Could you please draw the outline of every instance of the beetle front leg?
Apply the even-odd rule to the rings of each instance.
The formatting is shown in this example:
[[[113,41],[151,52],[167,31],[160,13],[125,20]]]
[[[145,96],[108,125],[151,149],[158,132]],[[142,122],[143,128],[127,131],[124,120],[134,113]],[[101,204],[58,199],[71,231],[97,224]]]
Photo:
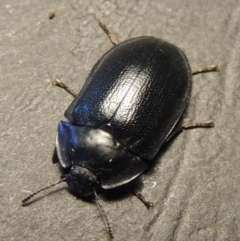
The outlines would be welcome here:
[[[168,142],[179,134],[184,130],[198,128],[211,128],[215,126],[214,122],[215,121],[211,120],[207,122],[193,122],[188,124],[184,124],[181,126],[177,125],[172,131],[165,141],[165,143]]]

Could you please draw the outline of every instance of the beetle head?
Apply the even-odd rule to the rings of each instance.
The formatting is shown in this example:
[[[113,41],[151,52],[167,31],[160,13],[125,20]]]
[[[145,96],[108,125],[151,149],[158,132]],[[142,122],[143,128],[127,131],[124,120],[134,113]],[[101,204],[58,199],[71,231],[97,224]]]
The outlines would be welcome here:
[[[94,191],[95,189],[99,184],[95,175],[87,169],[79,166],[78,165],[74,165],[71,169],[69,173],[63,176],[68,184],[69,187],[71,191],[79,196],[89,196],[94,194]]]

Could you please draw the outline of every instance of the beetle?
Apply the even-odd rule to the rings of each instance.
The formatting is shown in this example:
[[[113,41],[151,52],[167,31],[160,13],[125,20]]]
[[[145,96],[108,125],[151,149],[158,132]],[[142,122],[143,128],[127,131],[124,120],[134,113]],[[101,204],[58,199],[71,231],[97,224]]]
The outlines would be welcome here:
[[[113,47],[97,61],[86,80],[81,90],[65,112],[66,121],[60,121],[57,129],[56,148],[58,159],[62,168],[69,170],[58,183],[66,181],[71,191],[80,197],[91,196],[95,199],[100,207],[96,191],[99,187],[103,189],[112,189],[128,183],[135,179],[147,169],[166,142],[182,130],[184,126],[179,127],[179,123],[188,104],[190,98],[192,85],[192,74],[217,70],[217,66],[213,66],[193,72],[183,51],[174,45],[164,40],[149,36],[144,36],[127,40]],[[192,124],[185,128],[200,127],[212,127],[214,122]],[[53,184],[48,187],[40,190],[23,200],[23,204],[35,195],[35,194],[57,184]],[[113,236],[108,219],[105,217],[111,238]],[[101,21],[105,32],[109,35],[112,34]],[[150,203],[141,197],[145,204]],[[66,86],[61,86],[68,90]]]
[[[60,164],[64,168],[71,168],[70,172],[65,177],[70,189],[80,196],[88,196],[93,194],[94,188],[99,185],[104,189],[109,189],[117,187],[129,182],[134,179],[147,169],[150,163],[154,158],[180,118],[188,103],[191,91],[192,77],[190,66],[182,51],[170,43],[153,37],[138,37],[118,44],[109,51],[95,64],[82,89],[65,113],[67,121],[59,121],[56,142],[56,149]]]

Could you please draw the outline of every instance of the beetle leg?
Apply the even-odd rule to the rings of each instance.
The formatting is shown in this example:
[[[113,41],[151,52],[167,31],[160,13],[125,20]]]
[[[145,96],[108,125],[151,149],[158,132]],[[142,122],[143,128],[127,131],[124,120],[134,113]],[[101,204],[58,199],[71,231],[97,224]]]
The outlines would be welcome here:
[[[165,143],[170,141],[171,139],[175,137],[179,134],[184,130],[196,128],[211,128],[215,126],[214,122],[215,121],[211,120],[207,122],[195,122],[187,124],[183,124],[182,126],[176,126],[170,134],[165,141]]]
[[[148,209],[154,205],[154,204],[143,196],[139,191],[135,190],[134,189],[133,194],[141,200],[145,205]]]
[[[195,122],[188,124],[186,124],[182,126],[182,129],[186,129],[201,128],[210,128],[215,126],[214,122],[215,121],[211,120],[210,121],[202,123],[203,122],[197,122],[193,123]]]
[[[199,68],[192,71],[192,75],[199,74],[199,73],[203,73],[215,71],[218,72],[220,70],[218,66],[219,65],[210,65],[212,66],[208,66],[203,68]]]
[[[57,86],[60,87],[65,90],[69,93],[74,97],[76,98],[77,94],[70,88],[65,84],[57,78],[52,82],[52,83]]]
[[[105,23],[103,19],[99,19],[98,22],[98,23],[103,30],[105,32],[112,43],[113,45],[117,45],[118,43],[118,42],[115,36],[110,30]]]

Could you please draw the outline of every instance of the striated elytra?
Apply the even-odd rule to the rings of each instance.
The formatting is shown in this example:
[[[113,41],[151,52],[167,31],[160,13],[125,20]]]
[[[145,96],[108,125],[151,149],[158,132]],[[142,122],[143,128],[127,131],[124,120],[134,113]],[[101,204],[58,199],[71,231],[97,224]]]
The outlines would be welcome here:
[[[165,41],[152,37],[138,37],[126,41],[115,46],[102,56],[93,68],[80,92],[65,112],[66,121],[60,121],[56,141],[56,148],[59,161],[62,167],[71,170],[64,177],[72,191],[80,196],[94,195],[94,190],[99,187],[106,189],[114,188],[130,182],[146,170],[167,139],[171,134],[187,106],[191,92],[192,80],[191,68],[185,55],[179,48]]]

